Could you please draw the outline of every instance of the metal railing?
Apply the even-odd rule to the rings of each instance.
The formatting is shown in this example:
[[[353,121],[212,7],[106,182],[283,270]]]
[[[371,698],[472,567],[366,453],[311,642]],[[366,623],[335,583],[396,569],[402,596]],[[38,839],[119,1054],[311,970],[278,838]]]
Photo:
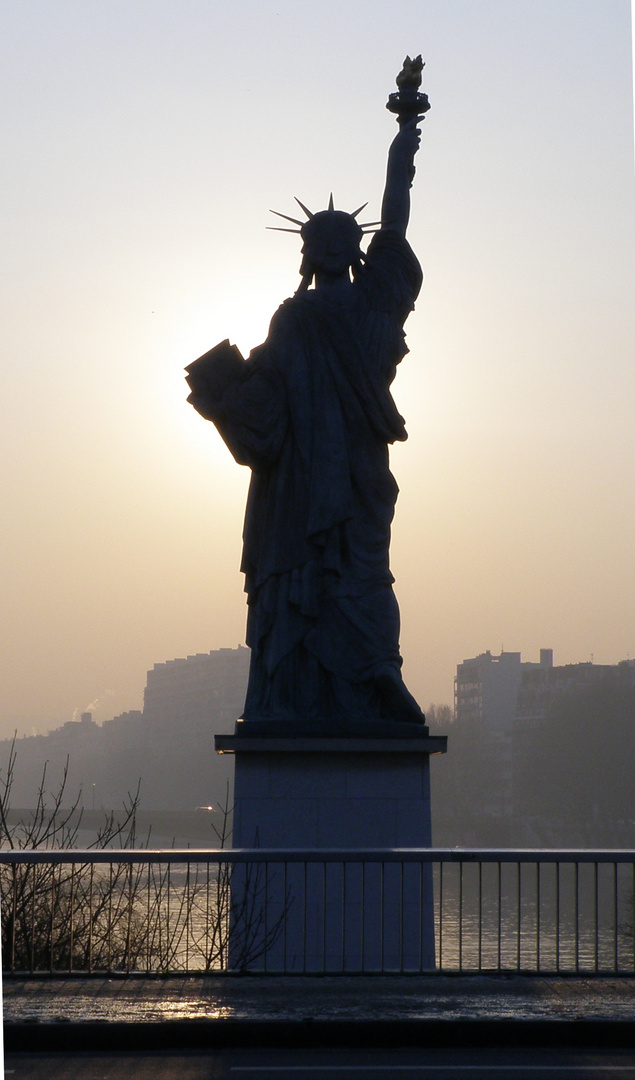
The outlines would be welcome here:
[[[284,851],[280,850],[22,850],[0,851],[3,962],[5,974],[76,973],[215,973],[244,970],[271,973],[513,972],[635,975],[635,850],[503,850],[461,849]]]

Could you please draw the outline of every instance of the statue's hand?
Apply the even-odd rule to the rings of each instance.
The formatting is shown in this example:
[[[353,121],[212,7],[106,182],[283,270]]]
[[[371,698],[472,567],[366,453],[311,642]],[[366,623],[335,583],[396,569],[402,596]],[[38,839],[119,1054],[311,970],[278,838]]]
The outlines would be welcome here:
[[[407,164],[411,164],[415,155],[419,149],[421,140],[421,128],[418,126],[422,118],[420,117],[415,117],[402,126],[393,140],[390,149],[390,157],[396,162],[398,158]]]

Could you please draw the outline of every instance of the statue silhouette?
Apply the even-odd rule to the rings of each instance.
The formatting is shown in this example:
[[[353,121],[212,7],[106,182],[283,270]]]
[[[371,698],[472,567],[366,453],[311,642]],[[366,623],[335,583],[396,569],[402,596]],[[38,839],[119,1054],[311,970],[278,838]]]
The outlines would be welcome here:
[[[246,362],[227,340],[187,368],[193,406],[216,426],[237,461],[253,470],[244,524],[242,568],[248,600],[247,643],[251,649],[250,677],[241,730],[244,734],[414,734],[413,725],[425,725],[424,715],[402,681],[399,645],[399,614],[389,564],[390,531],[398,488],[389,468],[388,444],[406,439],[406,430],[389,390],[398,364],[407,351],[402,328],[422,284],[421,268],[406,239],[414,156],[420,143],[419,120],[411,110],[390,147],[380,223],[359,224],[356,216],[334,208],[332,196],[327,210],[313,213],[300,203],[307,220],[290,219],[303,240],[300,288],[274,314],[266,341],[252,351]],[[359,247],[365,227],[378,225],[365,255]]]

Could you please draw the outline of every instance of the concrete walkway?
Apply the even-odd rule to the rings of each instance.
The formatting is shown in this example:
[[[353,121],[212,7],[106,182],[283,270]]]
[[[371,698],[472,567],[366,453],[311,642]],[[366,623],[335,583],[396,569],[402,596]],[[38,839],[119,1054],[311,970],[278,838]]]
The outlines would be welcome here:
[[[208,977],[48,978],[4,979],[4,1022],[163,1022],[177,1020],[255,1020],[344,1019],[352,1020],[403,1019],[617,1019],[635,1023],[635,978],[538,977],[517,975],[477,976],[440,976]]]
[[[42,1048],[131,1048],[183,1046],[296,1045],[451,1045],[457,1037],[477,1045],[513,1045],[521,1037],[553,1045],[573,1040],[580,1045],[635,1046],[635,979],[514,976],[242,977],[124,978],[6,979],[4,983],[5,1044],[8,1050],[30,1049],[35,1037]]]

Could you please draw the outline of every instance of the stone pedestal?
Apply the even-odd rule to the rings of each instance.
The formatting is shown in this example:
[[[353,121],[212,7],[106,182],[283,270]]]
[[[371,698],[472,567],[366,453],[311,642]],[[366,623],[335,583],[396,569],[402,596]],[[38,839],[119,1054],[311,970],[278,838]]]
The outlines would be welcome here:
[[[419,848],[431,845],[429,756],[446,751],[445,737],[383,738],[256,737],[216,736],[216,751],[235,753],[233,847],[305,850],[313,861],[234,869],[232,888],[233,924],[230,957],[234,966],[258,970],[326,972],[347,971],[409,971],[434,968],[434,935],[431,869],[429,865],[364,863],[328,864],[319,861],[319,852],[331,849]]]

